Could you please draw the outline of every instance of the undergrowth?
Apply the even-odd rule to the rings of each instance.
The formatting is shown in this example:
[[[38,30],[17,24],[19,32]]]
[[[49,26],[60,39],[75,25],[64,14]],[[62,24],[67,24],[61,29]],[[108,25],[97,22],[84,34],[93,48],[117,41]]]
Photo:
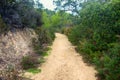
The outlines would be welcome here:
[[[118,0],[112,0],[111,2],[102,4],[102,6],[100,2],[87,2],[89,3],[85,7],[80,10],[80,20],[81,22],[74,27],[70,28],[72,30],[66,30],[68,31],[63,33],[67,33],[67,35],[69,39],[73,44],[77,46],[77,48],[76,50],[83,55],[86,62],[93,64],[96,66],[96,70],[98,71],[98,80],[119,80],[120,78],[120,31],[120,23],[119,25],[120,18],[119,11],[120,9],[119,4],[120,6],[120,1]]]

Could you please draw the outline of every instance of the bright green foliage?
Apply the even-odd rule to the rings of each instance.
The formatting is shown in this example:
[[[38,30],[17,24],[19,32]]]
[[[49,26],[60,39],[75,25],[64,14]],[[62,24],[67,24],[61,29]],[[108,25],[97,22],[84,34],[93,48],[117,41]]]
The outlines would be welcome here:
[[[47,28],[51,27],[51,14],[50,17],[46,11],[43,11],[42,15],[43,13],[42,17],[43,15],[42,19],[43,17],[43,22],[44,22],[43,26]]]
[[[111,1],[102,2],[100,1],[89,1],[82,4],[82,8],[79,13],[79,24],[77,24],[77,27],[73,27],[70,31],[68,35],[70,41],[74,44],[78,46],[77,49],[80,53],[82,50],[82,53],[88,61],[96,65],[97,66],[96,70],[97,69],[101,78],[101,80],[119,80],[120,78],[120,64],[119,66],[120,60],[120,42],[119,44],[120,36],[119,38],[120,32],[120,1],[118,0],[113,0]]]
[[[41,72],[41,69],[31,68],[26,71],[34,74],[36,74]]]
[[[59,30],[63,27],[67,27],[66,26],[68,27],[71,26],[72,22],[71,17],[73,16],[69,14],[64,12],[65,11],[60,11],[55,13],[55,12],[47,10],[44,10],[43,13],[43,20],[44,24],[42,26],[48,29],[52,29],[52,31],[61,31]]]

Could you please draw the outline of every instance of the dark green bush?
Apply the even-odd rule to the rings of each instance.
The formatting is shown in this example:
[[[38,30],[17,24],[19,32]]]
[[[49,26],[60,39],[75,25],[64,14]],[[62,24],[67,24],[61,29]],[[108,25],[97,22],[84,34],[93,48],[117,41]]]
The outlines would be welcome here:
[[[14,28],[21,28],[23,29],[25,27],[33,28],[41,26],[43,23],[41,19],[42,19],[41,17],[41,13],[42,12],[38,11],[38,9],[41,10],[40,4],[39,1],[29,0],[4,0],[0,1],[0,14],[4,22],[5,24],[6,22],[7,27],[6,25],[7,30],[12,30]],[[37,8],[36,7],[35,9],[35,5]],[[40,7],[37,6],[40,5],[38,6]]]
[[[99,72],[99,76],[100,76],[105,80],[119,80],[120,76],[120,64],[119,66],[120,60],[120,45],[118,43],[114,43],[113,45],[112,43],[113,47],[108,49],[110,50],[108,52],[104,52],[102,57],[99,59],[100,58],[95,58],[94,60],[96,65],[97,65],[98,68],[97,69]]]
[[[79,24],[77,24],[77,27],[75,27],[71,28],[71,29],[68,36],[69,40],[75,45],[77,45],[77,51],[78,51],[84,55],[84,58],[88,61],[86,62],[90,62],[96,65],[96,69],[98,70],[98,74],[101,79],[99,80],[119,80],[120,78],[120,48],[119,44],[120,45],[119,41],[120,41],[119,37],[120,33],[120,1],[118,0],[113,0],[109,2],[104,2],[102,3],[98,1],[90,1],[85,3],[83,7],[80,11],[80,15],[79,13],[80,19]]]
[[[26,70],[27,69],[31,68],[35,68],[37,65],[38,63],[39,65],[39,62],[37,58],[37,57],[30,56],[26,56],[24,57],[23,57],[21,62],[22,68]]]
[[[53,33],[51,29],[49,30],[42,27],[38,27],[40,28],[36,28],[35,31],[36,32],[38,37],[36,38],[38,39],[33,39],[33,48],[35,52],[36,53],[42,55],[43,55],[43,52],[44,54],[47,50],[49,45],[52,44],[52,40],[53,41],[55,37],[54,32]]]
[[[38,40],[39,40],[41,45],[44,44],[48,44],[52,42],[54,34],[51,32],[49,31],[51,30],[46,29],[43,27],[39,28],[36,28],[35,31],[36,32],[38,36]],[[51,34],[52,34],[52,35],[51,36]]]

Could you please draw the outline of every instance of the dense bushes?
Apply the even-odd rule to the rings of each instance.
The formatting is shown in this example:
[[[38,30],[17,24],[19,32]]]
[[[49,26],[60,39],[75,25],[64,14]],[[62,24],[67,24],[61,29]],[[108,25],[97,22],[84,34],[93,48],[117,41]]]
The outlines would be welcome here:
[[[30,56],[26,56],[22,58],[22,60],[21,65],[23,69],[35,68],[37,65],[38,63],[39,65],[39,62],[37,58],[38,57]]]
[[[107,80],[119,80],[120,78],[120,63],[119,65],[120,61],[120,45],[117,43],[111,44],[113,45],[112,49],[111,47],[108,52],[103,52],[103,55],[101,59],[99,61],[99,58],[95,58],[94,61],[98,68],[99,74],[102,78],[102,79]]]
[[[35,8],[33,7],[35,6],[37,7],[39,3],[37,2],[37,4],[35,4],[36,2],[33,0],[4,0],[0,1],[0,13],[1,17],[6,24],[7,26],[5,27],[9,30],[12,30],[14,28],[22,28],[27,27],[34,28],[42,25],[41,16],[40,12],[37,11],[38,8],[41,9],[41,7]]]
[[[70,31],[68,35],[70,41],[74,44],[78,46],[77,49],[80,52],[84,55],[87,60],[92,63],[96,65],[97,67],[96,69],[98,70],[99,74],[98,74],[101,78],[101,80],[119,80],[120,78],[120,64],[119,66],[120,60],[120,45],[119,41],[120,29],[120,1],[118,0],[113,0],[109,2],[103,2],[95,1],[97,2],[91,1],[93,2],[87,2],[83,3],[83,7],[80,11],[80,23],[76,26],[78,27],[73,27]]]
[[[54,32],[61,32],[61,29],[64,27],[70,27],[72,23],[71,17],[73,16],[69,14],[64,12],[65,11],[60,11],[56,12],[48,10],[44,10],[42,16],[43,16],[43,20],[44,24],[42,26],[48,29],[51,29],[53,33]],[[62,17],[61,18],[61,16],[62,16]]]
[[[37,39],[34,38],[33,41],[33,46],[35,53],[42,55],[45,51],[47,51],[49,45],[52,44],[52,40],[53,41],[55,37],[54,32],[53,33],[51,29],[48,29],[50,30],[43,28],[45,27],[40,27],[36,29],[35,30],[37,34]]]

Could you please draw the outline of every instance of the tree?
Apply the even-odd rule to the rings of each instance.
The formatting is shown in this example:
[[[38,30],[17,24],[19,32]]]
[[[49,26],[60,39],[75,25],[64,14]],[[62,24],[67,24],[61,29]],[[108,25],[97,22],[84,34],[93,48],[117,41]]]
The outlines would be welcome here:
[[[3,20],[7,25],[7,26],[9,29],[16,28],[33,27],[32,28],[37,26],[41,26],[42,25],[41,16],[40,12],[38,12],[38,7],[39,9],[43,7],[40,7],[40,4],[41,6],[40,2],[37,1],[36,3],[34,0],[2,0],[0,4],[0,14],[3,19]],[[35,6],[38,6],[36,9]]]
[[[86,60],[96,65],[96,69],[98,70],[98,75],[99,75],[101,79],[99,80],[119,80],[120,78],[120,65],[118,65],[120,62],[120,36],[119,38],[120,32],[120,0],[110,0],[112,1],[106,0],[98,0],[94,1],[90,0],[82,4],[82,8],[79,12],[78,16],[80,16],[79,18],[79,22],[76,26],[71,29],[69,35],[68,34],[69,39],[73,44],[77,45],[77,52],[78,50],[81,54],[81,51],[83,52],[82,54],[85,56]]]
[[[55,5],[56,3],[57,8],[55,9],[59,10],[70,11],[73,13],[79,13],[81,2],[82,4],[83,0],[54,0]]]

